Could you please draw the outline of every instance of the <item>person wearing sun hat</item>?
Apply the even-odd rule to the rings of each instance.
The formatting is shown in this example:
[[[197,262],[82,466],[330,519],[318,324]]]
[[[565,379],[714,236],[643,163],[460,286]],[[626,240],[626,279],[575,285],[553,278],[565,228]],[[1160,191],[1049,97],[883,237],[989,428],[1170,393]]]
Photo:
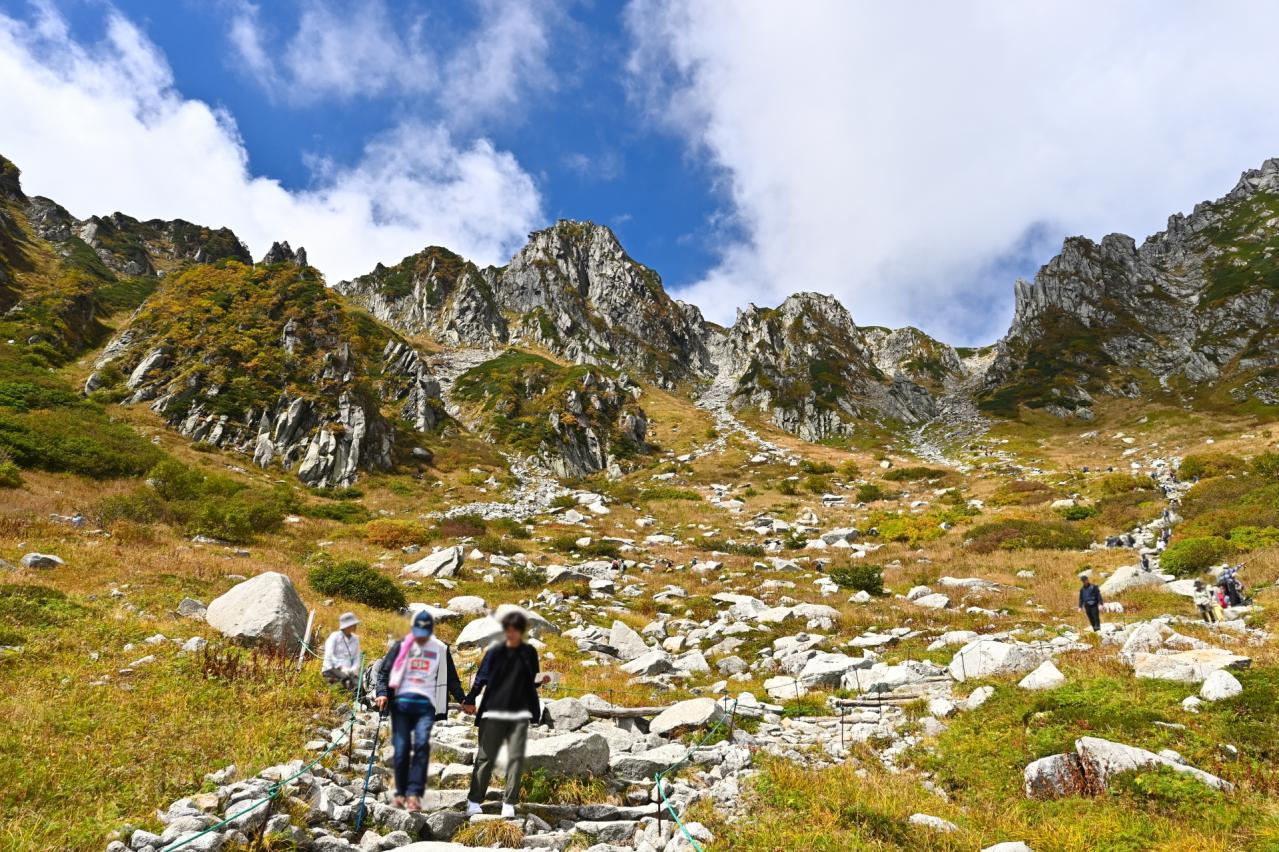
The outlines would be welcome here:
[[[380,712],[390,708],[394,751],[395,805],[412,811],[421,810],[420,799],[425,790],[429,758],[431,730],[435,722],[446,718],[449,696],[461,703],[465,696],[449,647],[435,636],[433,618],[427,610],[420,610],[414,615],[409,636],[391,645],[379,668],[376,690],[376,704]]]
[[[322,676],[331,683],[339,683],[348,689],[354,691],[360,674],[360,640],[355,631],[360,622],[353,612],[344,612],[339,618],[339,629],[332,632],[325,642],[322,669]]]

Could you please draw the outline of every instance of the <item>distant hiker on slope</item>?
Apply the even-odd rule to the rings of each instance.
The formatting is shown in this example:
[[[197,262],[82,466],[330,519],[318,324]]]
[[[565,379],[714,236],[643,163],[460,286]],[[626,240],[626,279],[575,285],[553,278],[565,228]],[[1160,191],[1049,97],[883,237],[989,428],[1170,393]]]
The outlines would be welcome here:
[[[430,748],[430,733],[435,722],[446,718],[448,697],[452,695],[459,703],[465,698],[449,647],[433,635],[434,623],[429,611],[421,610],[413,618],[410,635],[392,645],[380,666],[376,691],[376,704],[380,712],[390,706],[394,752],[395,806],[417,812],[421,807],[420,798],[425,790]]]
[[[339,629],[332,632],[325,641],[321,675],[330,683],[339,683],[354,693],[360,673],[360,638],[354,631],[360,622],[353,612],[345,612],[339,618]]]
[[[1099,630],[1101,625],[1099,613],[1102,602],[1102,597],[1099,587],[1092,583],[1088,573],[1084,573],[1079,575],[1082,583],[1079,593],[1079,608],[1085,612],[1094,632]]]
[[[499,751],[505,744],[507,755],[502,817],[515,817],[515,805],[518,801],[529,725],[541,718],[541,707],[536,689],[550,677],[541,674],[537,650],[523,640],[528,624],[524,613],[513,611],[502,617],[503,641],[490,647],[483,658],[470,691],[463,702],[463,712],[476,714],[476,723],[479,728],[478,750],[475,758],[467,804],[468,816],[480,813]],[[482,691],[484,698],[477,712],[476,701]]]
[[[1215,590],[1208,588],[1201,580],[1195,580],[1193,599],[1199,610],[1204,621],[1211,624],[1220,621],[1223,616],[1222,609],[1216,596]]]

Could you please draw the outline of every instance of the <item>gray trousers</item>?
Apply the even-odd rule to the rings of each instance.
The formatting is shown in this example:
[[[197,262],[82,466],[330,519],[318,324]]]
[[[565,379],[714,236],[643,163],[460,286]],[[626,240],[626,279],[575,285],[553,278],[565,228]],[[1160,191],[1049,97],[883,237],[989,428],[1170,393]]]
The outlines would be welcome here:
[[[512,805],[518,803],[529,724],[529,720],[510,721],[481,719],[479,723],[479,738],[468,797],[470,802],[483,803],[495,765],[497,757],[504,743],[507,749],[504,803]]]

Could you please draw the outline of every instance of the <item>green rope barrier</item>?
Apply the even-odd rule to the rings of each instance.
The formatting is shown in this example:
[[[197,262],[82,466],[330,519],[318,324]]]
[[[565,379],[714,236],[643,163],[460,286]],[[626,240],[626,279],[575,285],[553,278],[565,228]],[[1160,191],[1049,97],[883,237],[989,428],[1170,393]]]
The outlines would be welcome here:
[[[290,776],[272,784],[267,795],[253,804],[188,838],[174,845],[165,847],[163,852],[176,852],[202,837],[222,828],[261,807],[265,806],[278,797],[287,785],[308,772],[331,754],[351,736],[357,719],[357,710],[360,701],[362,684],[362,678],[357,682],[356,695],[349,719],[337,736],[321,754]],[[360,667],[362,672],[364,656],[361,652]]]
[[[664,787],[664,780],[665,776],[685,764],[697,749],[719,730],[724,724],[724,719],[720,719],[700,740],[689,747],[682,757],[654,776],[658,793],[663,805],[670,814],[684,836],[697,852],[705,852],[704,848],[690,833],[666,795]],[[734,699],[727,718],[731,721],[734,717],[737,707],[737,699]]]

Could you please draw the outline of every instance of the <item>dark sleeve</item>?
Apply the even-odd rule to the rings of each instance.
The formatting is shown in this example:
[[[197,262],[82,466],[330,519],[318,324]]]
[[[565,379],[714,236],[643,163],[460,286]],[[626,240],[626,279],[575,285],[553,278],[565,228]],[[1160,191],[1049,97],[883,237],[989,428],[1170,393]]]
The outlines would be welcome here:
[[[375,697],[387,696],[389,692],[389,679],[393,665],[398,655],[403,639],[392,644],[388,652],[383,658],[378,670]]]
[[[447,672],[447,684],[449,695],[459,702],[465,702],[465,696],[451,651],[446,650]]]
[[[487,684],[491,675],[493,652],[491,648],[484,655],[474,678],[470,691],[466,694],[465,703],[474,704],[476,699]]]
[[[540,683],[537,682],[537,677],[540,672],[540,660],[536,649],[528,644],[530,658],[528,663],[532,672],[535,686],[540,687]]]
[[[1078,605],[1081,607],[1085,605],[1085,589],[1081,588],[1078,595]]]

